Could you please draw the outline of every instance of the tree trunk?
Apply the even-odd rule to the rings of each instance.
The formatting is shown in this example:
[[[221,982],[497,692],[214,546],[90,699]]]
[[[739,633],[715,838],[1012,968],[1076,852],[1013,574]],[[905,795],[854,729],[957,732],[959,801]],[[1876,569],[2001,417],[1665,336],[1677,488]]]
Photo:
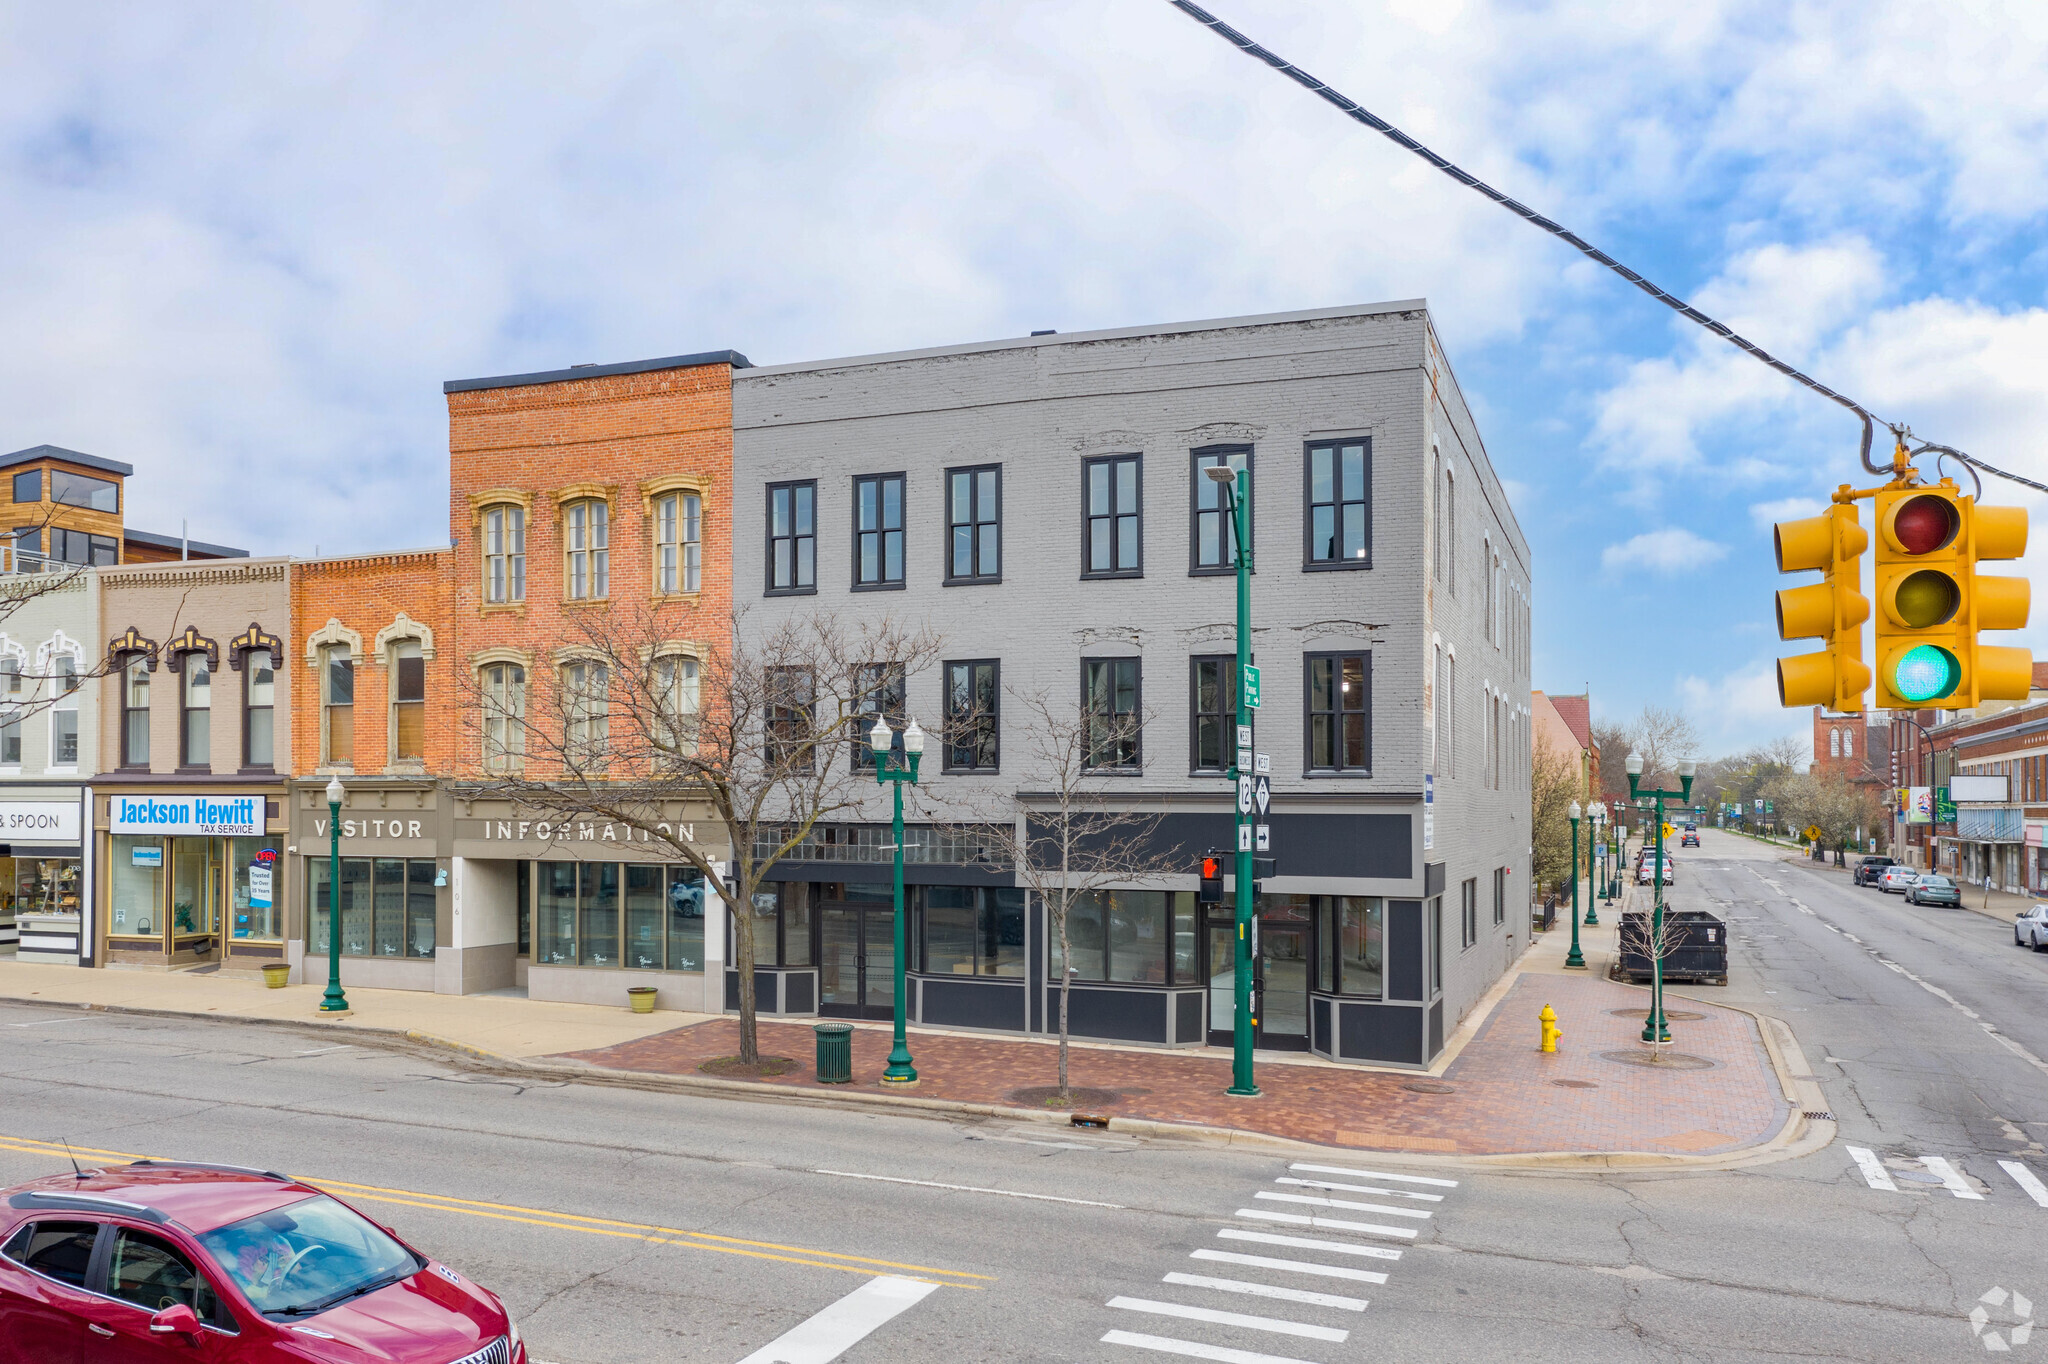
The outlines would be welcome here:
[[[755,959],[754,918],[751,912],[753,881],[750,867],[747,874],[734,880],[741,897],[730,909],[734,925],[738,980],[740,1039],[739,1061],[748,1066],[759,1062],[754,963]]]

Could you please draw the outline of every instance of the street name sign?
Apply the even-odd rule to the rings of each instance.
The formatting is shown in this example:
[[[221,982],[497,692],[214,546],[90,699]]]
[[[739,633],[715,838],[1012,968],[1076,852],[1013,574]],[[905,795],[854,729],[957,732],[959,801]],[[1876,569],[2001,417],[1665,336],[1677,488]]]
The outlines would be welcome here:
[[[1243,668],[1243,691],[1247,707],[1255,710],[1261,708],[1261,670],[1255,665],[1246,664]]]

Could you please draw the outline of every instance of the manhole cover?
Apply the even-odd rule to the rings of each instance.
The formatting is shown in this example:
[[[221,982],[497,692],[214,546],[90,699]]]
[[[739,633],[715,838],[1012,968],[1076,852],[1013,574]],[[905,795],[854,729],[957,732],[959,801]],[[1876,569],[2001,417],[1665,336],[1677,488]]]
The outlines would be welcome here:
[[[1452,1094],[1457,1092],[1454,1086],[1435,1082],[1422,1081],[1403,1084],[1401,1088],[1405,1091],[1428,1094]]]
[[[1667,1021],[1702,1021],[1707,1017],[1703,1014],[1695,1012],[1666,1009],[1665,1014]],[[1613,1009],[1609,1011],[1612,1016],[1640,1018],[1646,1017],[1649,1009],[1642,1007]]]
[[[1598,1087],[1597,1083],[1589,1081],[1560,1079],[1551,1081],[1554,1086],[1575,1089],[1590,1089]]]
[[[1602,1059],[1618,1063],[1654,1068],[1676,1070],[1702,1070],[1716,1067],[1718,1063],[1700,1056],[1675,1052],[1656,1054],[1646,1048],[1641,1050],[1617,1050],[1598,1053]]]

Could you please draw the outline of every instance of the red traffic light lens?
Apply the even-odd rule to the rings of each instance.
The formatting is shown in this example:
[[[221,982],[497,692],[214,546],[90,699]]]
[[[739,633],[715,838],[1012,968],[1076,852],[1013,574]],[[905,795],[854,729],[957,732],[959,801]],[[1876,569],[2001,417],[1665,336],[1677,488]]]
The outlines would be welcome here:
[[[1944,548],[1954,539],[1959,529],[1959,521],[1954,505],[1945,498],[1923,495],[1906,500],[1893,514],[1891,528],[1895,540],[1907,554],[1926,554]]]

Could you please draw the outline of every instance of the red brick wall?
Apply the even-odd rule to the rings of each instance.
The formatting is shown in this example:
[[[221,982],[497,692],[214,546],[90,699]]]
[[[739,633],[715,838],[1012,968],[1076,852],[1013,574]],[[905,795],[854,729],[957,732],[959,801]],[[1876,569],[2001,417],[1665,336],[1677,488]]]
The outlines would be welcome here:
[[[646,620],[653,637],[702,641],[730,625],[732,415],[730,366],[721,364],[449,394],[453,629],[446,653],[451,666],[463,669],[473,708],[474,662],[480,651],[506,647],[527,653],[531,673],[553,668],[553,650],[581,637],[572,620],[579,611]],[[652,480],[687,475],[702,480],[701,589],[693,598],[655,599],[652,574],[653,530],[642,488]],[[565,603],[561,491],[596,484],[610,502],[610,593],[605,602]],[[483,599],[483,539],[477,494],[508,489],[528,496],[526,602],[516,607],[487,606]],[[472,717],[458,723],[456,772],[473,775],[481,766],[480,738]],[[540,678],[530,679],[535,697],[540,696]]]
[[[355,661],[354,772],[382,773],[389,769],[389,701],[393,670],[374,642],[378,633],[394,624],[400,612],[432,631],[432,654],[424,660],[426,687],[424,751],[426,772],[445,775],[457,762],[461,693],[453,656],[452,586],[455,564],[451,551],[439,550],[296,562],[292,567],[292,617],[296,638],[288,641],[282,666],[293,669],[292,707],[293,747],[298,772],[315,772],[321,760],[320,676],[308,659],[308,641],[332,619],[360,635],[362,648]]]

